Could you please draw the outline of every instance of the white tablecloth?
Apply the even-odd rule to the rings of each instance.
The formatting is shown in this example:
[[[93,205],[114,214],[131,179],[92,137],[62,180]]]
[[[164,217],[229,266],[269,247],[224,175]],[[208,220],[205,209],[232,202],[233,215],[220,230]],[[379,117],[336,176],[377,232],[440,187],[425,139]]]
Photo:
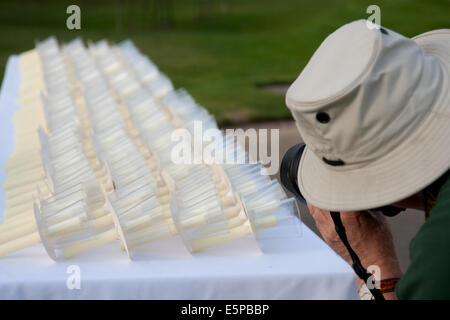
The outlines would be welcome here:
[[[113,243],[89,252],[75,259],[55,262],[47,257],[41,244],[4,257],[0,259],[0,299],[353,299],[357,298],[355,277],[352,269],[309,229],[303,224],[302,237],[293,239],[281,239],[271,240],[264,243],[264,254],[259,250],[254,240],[249,237],[240,239],[211,250],[191,256],[184,247],[179,236],[157,242],[140,249],[131,262],[119,248],[118,243]],[[18,107],[15,102],[18,92],[20,80],[18,65],[18,57],[12,56],[8,62],[0,98],[0,165],[3,166],[13,149],[13,134],[12,117]],[[75,276],[72,265],[79,271],[80,289],[75,289],[66,282]],[[0,189],[0,211],[4,210],[4,195]],[[0,182],[4,181],[4,174],[0,169]]]

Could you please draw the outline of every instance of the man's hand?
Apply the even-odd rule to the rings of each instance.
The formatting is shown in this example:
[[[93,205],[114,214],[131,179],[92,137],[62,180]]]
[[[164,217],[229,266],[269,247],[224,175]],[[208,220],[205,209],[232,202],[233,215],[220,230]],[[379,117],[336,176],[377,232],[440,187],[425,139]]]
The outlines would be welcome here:
[[[363,266],[366,268],[371,265],[377,265],[380,269],[381,273],[380,275],[381,279],[400,278],[402,274],[395,251],[391,233],[386,218],[382,213],[365,211],[358,212],[341,212],[341,218],[349,243],[360,259]],[[323,238],[331,248],[351,265],[352,263],[350,256],[337,234],[329,211],[319,209],[310,204],[307,205]]]

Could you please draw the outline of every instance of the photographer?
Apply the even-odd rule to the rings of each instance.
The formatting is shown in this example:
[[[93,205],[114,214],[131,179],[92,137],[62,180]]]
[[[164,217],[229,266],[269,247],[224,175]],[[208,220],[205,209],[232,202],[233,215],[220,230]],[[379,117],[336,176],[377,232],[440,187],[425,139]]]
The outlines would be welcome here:
[[[450,164],[450,29],[436,30],[409,39],[393,31],[373,25],[363,19],[345,25],[327,37],[314,54],[300,75],[287,92],[286,103],[291,111],[306,146],[298,167],[298,186],[325,241],[343,258],[351,264],[350,256],[335,230],[330,211],[339,211],[349,244],[358,255],[364,268],[373,265],[379,267],[380,277],[378,284],[385,299],[450,299],[450,184],[448,172]],[[391,234],[385,216],[373,209],[388,205],[424,210],[428,219],[410,244],[411,264],[405,274],[401,272],[394,248]],[[361,299],[370,297],[366,284],[359,281]]]

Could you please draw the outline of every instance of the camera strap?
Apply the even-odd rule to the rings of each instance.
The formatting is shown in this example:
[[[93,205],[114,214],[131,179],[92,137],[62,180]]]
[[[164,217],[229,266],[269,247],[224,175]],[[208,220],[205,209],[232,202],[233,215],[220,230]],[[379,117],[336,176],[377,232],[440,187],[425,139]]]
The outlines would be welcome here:
[[[349,253],[352,260],[352,266],[355,272],[359,278],[363,280],[366,285],[367,282],[372,275],[363,267],[359,258],[355,252],[350,245],[348,241],[344,227],[340,216],[340,212],[330,211],[331,216],[335,226],[335,230]],[[368,286],[369,290],[372,294],[376,300],[385,300],[383,295],[379,289]]]

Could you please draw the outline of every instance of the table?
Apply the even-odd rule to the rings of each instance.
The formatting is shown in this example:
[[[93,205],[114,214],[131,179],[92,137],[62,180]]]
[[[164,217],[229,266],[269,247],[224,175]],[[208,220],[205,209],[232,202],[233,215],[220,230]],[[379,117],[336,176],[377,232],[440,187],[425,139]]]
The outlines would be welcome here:
[[[243,238],[195,255],[190,255],[178,236],[163,240],[138,249],[131,262],[119,248],[119,244],[115,243],[93,250],[73,260],[51,261],[40,244],[15,253],[0,259],[0,299],[357,299],[356,280],[352,269],[306,226],[302,224],[302,236],[298,238],[282,238],[263,241],[264,254],[251,237]],[[13,133],[12,118],[15,111],[19,108],[15,102],[20,85],[19,56],[11,56],[8,61],[0,96],[0,165],[3,166],[13,149]],[[0,212],[4,211],[4,195],[0,188]],[[0,169],[0,184],[4,179],[4,174]]]

